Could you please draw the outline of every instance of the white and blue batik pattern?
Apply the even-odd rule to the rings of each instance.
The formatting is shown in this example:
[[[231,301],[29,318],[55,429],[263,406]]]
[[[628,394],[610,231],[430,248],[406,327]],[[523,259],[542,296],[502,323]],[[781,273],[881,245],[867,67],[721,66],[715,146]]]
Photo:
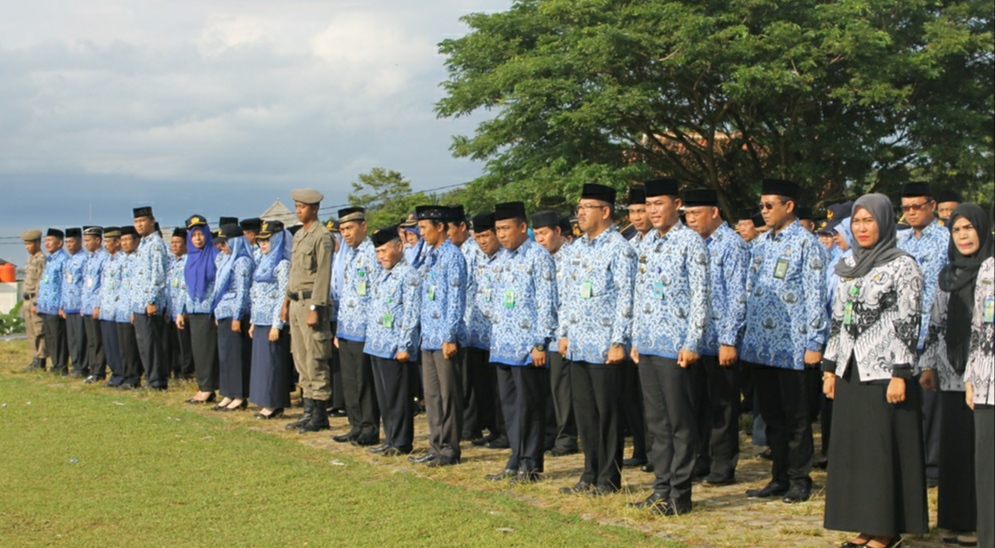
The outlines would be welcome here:
[[[100,299],[102,282],[101,275],[104,264],[110,256],[103,248],[94,253],[88,253],[88,255],[84,269],[84,275],[82,299],[80,313],[85,316],[92,316],[95,309],[100,308]]]
[[[232,270],[231,278],[226,292],[221,298],[214,310],[214,315],[217,320],[230,319],[241,321],[245,319],[250,315],[251,305],[250,287],[252,282],[253,264],[251,257],[247,256],[240,256],[235,260]]]
[[[963,376],[957,374],[948,358],[946,339],[950,293],[936,287],[933,301],[926,341],[918,362],[921,369],[933,369],[938,377],[939,390],[947,392],[966,392]]]
[[[677,359],[681,349],[700,354],[709,318],[709,260],[706,246],[699,234],[678,222],[662,237],[657,229],[647,233],[637,248],[638,266],[634,286],[634,315],[632,331],[632,344],[639,354]]]
[[[62,296],[63,272],[70,255],[61,249],[47,257],[45,267],[40,281],[36,303],[37,312],[41,314],[54,315],[58,314],[61,306]]]
[[[568,286],[565,280],[567,273],[566,268],[569,263],[569,250],[571,245],[569,241],[565,240],[562,245],[552,257],[556,266],[557,286],[557,295],[556,308],[558,312],[558,319],[562,309],[562,305],[565,301],[566,295],[565,291]]]
[[[995,301],[995,259],[989,258],[981,265],[975,288],[975,300],[972,317],[972,329],[969,354],[964,375],[964,381],[972,384],[975,405],[995,405],[995,342],[995,318],[985,312],[991,311],[990,307]]]
[[[466,280],[466,308],[464,314],[464,324],[466,328],[467,336],[467,344],[473,347],[486,349],[490,346],[479,346],[479,337],[477,337],[477,346],[474,345],[474,314],[476,308],[477,279],[475,275],[479,263],[484,260],[484,255],[475,241],[471,236],[458,248],[463,255],[466,262],[467,279]]]
[[[710,288],[710,318],[706,331],[701,354],[708,356],[717,356],[721,345],[729,346],[738,348],[744,333],[747,302],[746,287],[750,256],[749,246],[738,234],[724,222],[705,242],[709,254]]]
[[[468,346],[484,350],[490,350],[492,327],[488,316],[487,303],[494,291],[495,277],[497,273],[498,258],[504,250],[500,249],[490,258],[480,251],[471,266],[469,262],[467,266],[468,278],[467,305],[466,324],[468,340]]]
[[[371,240],[367,238],[355,248],[346,246],[344,253],[343,282],[339,292],[340,299],[337,318],[336,336],[341,339],[362,343],[366,337],[366,326],[368,311],[374,281],[379,278],[382,268],[376,257],[376,252]]]
[[[118,305],[116,309],[115,321],[119,323],[129,323],[134,305],[134,281],[136,275],[137,252],[128,253],[120,252],[121,260],[120,279],[121,281],[118,296]],[[141,313],[145,313],[144,307]]]
[[[132,312],[141,314],[145,314],[147,305],[154,304],[160,314],[164,311],[166,296],[166,279],[168,268],[168,251],[162,239],[158,233],[154,232],[141,239],[137,250],[134,254],[134,263],[135,275],[132,279]]]
[[[636,252],[613,225],[591,240],[587,234],[573,242],[569,248],[557,253],[566,253],[563,298],[558,317],[559,337],[569,339],[566,359],[597,364],[606,364],[609,348],[616,343],[626,348],[630,345],[633,314],[633,287],[637,263]]]
[[[290,260],[280,260],[274,270],[274,280],[270,282],[252,281],[250,290],[251,306],[250,323],[255,326],[269,326],[284,329],[285,323],[279,318],[289,282]]]
[[[381,268],[371,288],[371,297],[365,311],[367,315],[364,353],[376,357],[393,360],[399,351],[409,352],[410,361],[416,361],[418,357],[422,278],[419,272],[402,260],[389,271]]]
[[[85,268],[88,255],[86,251],[81,250],[74,255],[70,255],[63,268],[63,281],[61,289],[60,309],[67,314],[78,314],[82,307],[82,296],[84,285]]]
[[[466,288],[465,281],[467,277],[466,262],[463,256],[453,243],[447,240],[436,248],[431,249],[427,255],[423,270],[421,318],[421,349],[429,351],[441,350],[444,343],[464,344],[466,336],[464,318],[466,298]]]
[[[488,291],[483,306],[487,307],[492,325],[490,356],[491,362],[514,366],[524,366],[532,363],[532,350],[538,343],[549,347],[554,343],[557,329],[556,300],[556,269],[555,262],[546,250],[531,240],[527,240],[514,251],[503,250],[497,261],[493,289]]]
[[[826,308],[825,265],[825,249],[815,236],[802,228],[799,222],[795,221],[778,234],[771,232],[762,236],[763,244],[753,247],[747,285],[748,298],[746,328],[742,345],[741,360],[767,366],[797,370],[804,369],[804,351],[821,352],[826,344],[829,328],[829,320]]]
[[[167,293],[166,310],[168,321],[175,321],[178,316],[183,314],[187,298],[187,289],[185,277],[185,268],[187,259],[187,255],[185,254],[179,257],[172,255],[168,258],[170,262],[167,277]]]
[[[187,291],[184,306],[182,310],[182,314],[213,314],[213,308],[215,285],[217,281],[217,274],[215,274],[215,278],[209,281],[200,300],[195,300]],[[223,253],[218,253],[215,258],[215,273],[219,270],[225,259],[226,255]]]
[[[924,285],[920,331],[917,349],[923,351],[928,333],[933,300],[936,290],[939,273],[948,262],[948,248],[950,237],[950,232],[935,220],[922,230],[920,238],[916,238],[914,229],[905,230],[899,233],[897,239],[897,247],[913,256],[918,263],[923,273]]]
[[[100,308],[99,318],[102,321],[116,322],[122,291],[121,276],[124,263],[124,252],[118,252],[112,255],[109,254],[103,263],[100,275],[99,310]]]

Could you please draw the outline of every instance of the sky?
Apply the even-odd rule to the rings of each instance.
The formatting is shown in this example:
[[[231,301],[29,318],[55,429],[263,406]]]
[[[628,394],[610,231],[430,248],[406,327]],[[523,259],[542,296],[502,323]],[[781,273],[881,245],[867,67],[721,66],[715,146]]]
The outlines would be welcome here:
[[[278,198],[291,208],[290,189],[313,186],[325,194],[324,206],[344,204],[352,181],[375,166],[401,171],[416,190],[462,184],[480,175],[483,164],[451,157],[451,136],[470,133],[486,114],[455,120],[437,119],[433,106],[442,96],[446,70],[436,44],[469,31],[459,18],[468,13],[508,10],[512,0],[433,0],[425,3],[400,0],[283,0],[143,0],[33,1],[0,0],[0,209],[0,257],[21,265],[25,256],[18,237],[24,229],[130,223],[132,206],[151,204],[163,225],[179,224],[190,214],[256,216]]]

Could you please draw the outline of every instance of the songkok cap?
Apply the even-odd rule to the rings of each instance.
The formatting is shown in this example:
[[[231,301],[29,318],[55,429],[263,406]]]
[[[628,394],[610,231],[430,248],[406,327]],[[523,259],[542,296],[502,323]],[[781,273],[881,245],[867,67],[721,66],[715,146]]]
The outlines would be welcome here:
[[[646,197],[670,196],[675,197],[679,196],[679,188],[680,184],[678,180],[674,178],[658,178],[645,181]]]
[[[745,208],[737,211],[737,218],[740,220],[750,220],[756,213],[756,208]]]
[[[565,236],[574,234],[573,229],[573,225],[570,217],[566,216],[560,218],[558,222],[561,232]]]
[[[53,228],[48,228],[46,235],[48,237],[55,237],[59,239],[64,239],[65,235],[63,231]]]
[[[243,230],[244,231],[248,231],[259,232],[261,228],[263,221],[259,218],[250,218],[242,220],[238,223]]]
[[[753,224],[755,228],[765,227],[766,223],[761,214],[757,213],[757,214],[753,215],[751,219]]]
[[[457,224],[466,222],[466,216],[465,211],[463,205],[453,205],[449,206],[450,218],[447,220]]]
[[[525,206],[523,202],[508,202],[504,203],[496,204],[494,214],[495,222],[503,220],[514,219],[527,219],[526,214]]]
[[[323,194],[312,188],[306,188],[304,189],[295,189],[291,191],[291,196],[294,201],[308,205],[315,205],[320,203],[324,198]]]
[[[796,208],[795,213],[797,219],[802,220],[813,220],[814,215],[811,207],[801,206]]]
[[[646,196],[645,187],[641,186],[634,186],[629,188],[628,195],[628,205],[637,205],[646,203]]]
[[[683,201],[684,207],[698,207],[705,206],[718,207],[718,193],[713,189],[691,189],[685,191]]]
[[[82,230],[79,228],[67,228],[65,231],[65,237],[68,238],[77,238],[77,239],[82,237]]]
[[[149,206],[143,206],[141,207],[137,207],[133,209],[133,218],[146,217],[153,217],[153,209]]]
[[[233,238],[243,236],[243,231],[239,225],[235,224],[229,224],[225,225],[222,225],[219,230],[218,238],[225,239]]]
[[[962,203],[963,201],[962,197],[957,191],[948,189],[937,192],[935,199],[937,203],[952,202]]]
[[[924,182],[911,182],[904,185],[901,192],[901,197],[918,197],[931,196],[932,194],[931,189],[929,184]]]
[[[533,229],[545,228],[549,228],[553,229],[559,226],[560,217],[555,212],[551,211],[541,211],[536,213],[532,217],[532,225]]]
[[[232,224],[238,224],[239,220],[237,217],[227,217],[223,216],[219,218],[218,226],[219,228],[225,225]]]
[[[42,234],[41,230],[36,229],[32,229],[24,232],[20,235],[23,242],[29,242],[40,241]]]
[[[762,195],[774,195],[783,196],[793,200],[797,200],[799,193],[799,188],[797,184],[790,181],[779,179],[763,179],[762,184]]]
[[[119,238],[121,235],[121,228],[114,226],[108,226],[103,228],[103,236],[106,238]]]
[[[361,222],[365,221],[365,209],[358,207],[347,208],[338,210],[339,223],[340,225],[347,222]]]
[[[398,228],[396,225],[382,228],[376,230],[371,237],[374,248],[378,248],[392,241],[400,239]]]
[[[336,233],[340,232],[340,228],[339,221],[331,218],[326,221],[325,226],[330,232]]]
[[[588,183],[583,185],[581,199],[590,199],[602,201],[614,205],[616,198],[616,193],[615,189],[601,184]]]
[[[401,222],[399,226],[402,228],[406,228],[416,226],[418,218],[417,217],[416,212],[412,211],[413,212],[409,212],[407,216],[403,222]]]
[[[83,235],[88,236],[95,236],[99,237],[103,235],[103,228],[98,226],[88,226],[83,228]]]
[[[121,227],[120,232],[121,230],[121,236],[129,236],[138,237],[137,229],[130,225],[126,225]]]
[[[477,215],[472,218],[472,228],[475,233],[489,231],[493,231],[495,228],[495,216],[493,212],[488,212],[486,213],[482,213]]]
[[[187,236],[187,229],[180,227],[175,227],[172,233],[172,237],[177,237],[184,238],[184,240]]]
[[[419,220],[428,220],[441,221],[445,222],[448,218],[449,215],[448,208],[444,206],[433,205],[416,206],[416,214]]]
[[[194,215],[186,220],[185,224],[188,230],[200,226],[207,226],[207,221],[205,217],[198,215]]]
[[[284,229],[284,226],[282,222],[278,220],[271,221],[265,221],[261,223],[260,230],[256,237],[257,240],[267,240],[277,233]]]

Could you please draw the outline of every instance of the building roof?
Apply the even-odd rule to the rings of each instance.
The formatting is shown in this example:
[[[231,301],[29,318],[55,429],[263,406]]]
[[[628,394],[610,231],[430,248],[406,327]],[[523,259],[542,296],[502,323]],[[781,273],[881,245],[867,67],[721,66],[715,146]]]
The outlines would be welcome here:
[[[295,213],[289,209],[278,199],[271,205],[264,212],[260,214],[260,218],[264,220],[279,220],[287,227],[301,224],[298,220]]]

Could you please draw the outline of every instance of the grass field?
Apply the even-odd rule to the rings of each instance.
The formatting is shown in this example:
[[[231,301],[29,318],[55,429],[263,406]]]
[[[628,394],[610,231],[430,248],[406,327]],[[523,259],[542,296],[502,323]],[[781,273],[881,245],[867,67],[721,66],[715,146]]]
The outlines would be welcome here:
[[[629,469],[624,472],[625,489],[619,494],[598,499],[561,496],[557,489],[575,482],[583,461],[579,456],[547,460],[548,481],[518,488],[482,480],[485,473],[499,471],[507,452],[466,447],[464,465],[435,471],[409,464],[405,459],[374,457],[360,448],[331,443],[328,432],[304,436],[282,430],[285,421],[257,421],[248,412],[218,414],[181,403],[196,389],[191,385],[172,386],[168,392],[119,392],[41,373],[16,373],[28,361],[25,342],[0,343],[0,545],[132,546],[141,545],[438,545],[449,546],[510,545],[561,546],[630,545],[787,546],[832,546],[847,538],[821,528],[822,495],[798,506],[748,501],[741,492],[766,480],[767,467],[746,445],[737,485],[709,490],[695,486],[696,512],[680,518],[657,519],[624,504],[647,496],[652,475]],[[416,447],[425,447],[427,432],[423,416],[416,421]],[[345,419],[336,419],[331,433],[345,431]],[[917,539],[914,546],[932,546],[931,539]],[[816,476],[817,490],[824,478]]]

